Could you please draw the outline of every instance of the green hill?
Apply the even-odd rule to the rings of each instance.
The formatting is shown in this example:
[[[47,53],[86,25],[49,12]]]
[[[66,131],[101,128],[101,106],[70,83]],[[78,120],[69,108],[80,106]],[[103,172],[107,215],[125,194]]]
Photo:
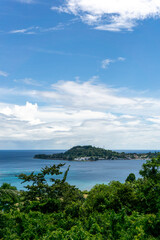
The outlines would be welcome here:
[[[127,153],[129,154],[122,152],[120,153],[115,151],[107,150],[106,150],[102,148],[94,147],[90,145],[85,145],[87,146],[76,146],[70,149],[63,153],[49,154],[51,155],[41,154],[35,155],[34,158],[43,159],[63,160],[68,160],[87,161],[93,161],[105,159],[103,160],[111,159],[109,160],[124,159],[148,159],[150,158],[158,155],[158,153],[149,153],[145,154]]]

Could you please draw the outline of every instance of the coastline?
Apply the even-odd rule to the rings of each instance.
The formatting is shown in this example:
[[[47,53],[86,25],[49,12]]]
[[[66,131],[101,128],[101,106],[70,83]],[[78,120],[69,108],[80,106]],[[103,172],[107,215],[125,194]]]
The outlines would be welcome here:
[[[15,186],[16,186],[18,190],[24,190],[24,184],[21,184],[21,180],[19,180],[16,176],[22,173],[29,174],[34,171],[36,173],[40,172],[40,169],[54,164],[56,165],[60,163],[65,163],[62,169],[64,172],[70,164],[70,169],[68,175],[67,180],[70,184],[75,186],[82,190],[87,190],[91,188],[95,185],[104,183],[106,184],[112,181],[117,181],[124,182],[129,173],[133,172],[138,179],[139,176],[139,171],[142,165],[145,161],[143,160],[132,160],[128,161],[124,160],[110,160],[86,161],[67,161],[63,160],[39,159],[33,159],[34,154],[40,152],[36,150],[30,150],[25,151],[6,151],[1,152],[0,157],[0,162],[1,168],[0,173],[0,185],[5,182],[10,183]],[[50,153],[54,151],[47,151],[43,153]],[[44,151],[40,151],[41,153]]]
[[[110,150],[107,150],[102,148],[96,147],[90,145],[87,145],[83,146],[75,146],[68,150],[62,153],[44,154],[36,154],[33,158],[40,159],[60,160],[69,161],[90,161],[109,160],[134,160],[132,159],[139,160],[137,159],[145,160],[149,160],[154,157],[157,157],[159,154],[159,152],[150,153],[152,152],[144,153],[132,153],[118,152]]]

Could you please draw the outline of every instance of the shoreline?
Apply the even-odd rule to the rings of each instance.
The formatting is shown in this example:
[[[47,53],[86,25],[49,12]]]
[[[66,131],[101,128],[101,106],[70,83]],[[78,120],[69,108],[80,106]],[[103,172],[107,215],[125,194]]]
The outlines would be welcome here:
[[[109,161],[122,160],[127,160],[125,161],[134,160],[151,160],[151,158],[121,158],[107,159],[103,159],[89,160],[79,160],[75,159],[77,160],[73,159],[74,160],[69,159],[65,159],[51,158],[42,158],[34,157],[34,159],[38,159],[41,160],[39,159],[48,160],[62,161],[77,162],[91,162],[102,161],[100,160],[104,161],[109,160]]]
[[[145,160],[149,160],[153,158],[153,157],[157,157],[159,154],[159,152],[150,153],[152,152],[144,153],[128,153],[122,152],[120,153],[115,151],[103,149],[104,148],[98,148],[90,145],[86,145],[84,146],[75,146],[63,153],[43,154],[37,154],[33,157],[36,159],[42,159],[55,160],[74,161],[90,161],[109,160],[134,160],[132,159],[139,160],[137,159]]]

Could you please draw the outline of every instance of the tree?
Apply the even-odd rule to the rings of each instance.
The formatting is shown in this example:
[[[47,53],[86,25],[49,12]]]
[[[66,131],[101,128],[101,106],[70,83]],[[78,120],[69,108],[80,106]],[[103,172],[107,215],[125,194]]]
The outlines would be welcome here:
[[[146,163],[145,162],[142,166],[142,170],[139,171],[141,172],[139,172],[141,176],[145,177],[143,178],[151,179],[157,182],[159,179],[160,181],[160,155],[156,158],[152,158],[151,160],[147,160]]]
[[[8,183],[3,183],[0,188],[1,189],[7,189],[16,190],[18,189],[14,186],[10,186],[12,185]]]
[[[28,175],[24,174],[19,174],[18,178],[24,181],[22,183],[28,182],[31,183],[24,187],[28,190],[25,193],[24,191],[25,198],[29,200],[45,200],[45,199],[61,197],[62,194],[61,189],[63,184],[65,183],[66,179],[69,169],[70,165],[65,172],[63,177],[62,180],[54,177],[52,176],[57,176],[62,174],[62,172],[60,172],[60,168],[64,166],[66,164],[57,164],[59,165],[54,165],[49,167],[47,166],[44,168],[42,168],[40,173],[36,174],[33,171],[32,173]],[[52,182],[51,186],[48,182],[47,176],[50,176],[50,182]]]
[[[11,186],[11,185],[7,183],[3,183],[1,187],[0,188],[0,210],[7,211],[8,211],[12,208],[16,206],[15,205],[19,200],[19,194],[16,188],[17,187]]]
[[[130,173],[126,179],[125,181],[128,182],[132,182],[136,180],[135,174],[134,173]]]
[[[23,180],[23,183],[27,182],[31,183],[24,187],[28,190],[27,191],[23,191],[22,195],[24,199],[22,208],[23,208],[25,212],[29,212],[30,210],[35,211],[39,211],[43,213],[49,213],[56,212],[63,209],[68,205],[72,204],[72,202],[75,202],[80,201],[84,199],[83,194],[81,191],[74,186],[69,185],[66,181],[67,176],[69,169],[70,165],[65,172],[63,178],[59,178],[59,177],[62,173],[60,170],[61,167],[65,165],[66,164],[57,164],[59,165],[55,165],[48,167],[42,168],[40,173],[36,174],[33,171],[30,175],[22,174],[19,175],[19,178]],[[49,180],[50,180],[52,184],[49,184]]]

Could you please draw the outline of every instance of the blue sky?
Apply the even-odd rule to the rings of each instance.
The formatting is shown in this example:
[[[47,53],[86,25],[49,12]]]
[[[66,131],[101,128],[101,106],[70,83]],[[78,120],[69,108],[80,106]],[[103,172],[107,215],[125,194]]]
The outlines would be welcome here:
[[[37,0],[0,0],[0,7],[0,116],[0,149],[65,149],[78,144],[90,144],[111,149],[160,149],[159,137],[160,133],[160,83],[159,79],[160,73],[160,1],[136,0],[132,2],[124,0],[98,0],[78,0],[51,1]]]

